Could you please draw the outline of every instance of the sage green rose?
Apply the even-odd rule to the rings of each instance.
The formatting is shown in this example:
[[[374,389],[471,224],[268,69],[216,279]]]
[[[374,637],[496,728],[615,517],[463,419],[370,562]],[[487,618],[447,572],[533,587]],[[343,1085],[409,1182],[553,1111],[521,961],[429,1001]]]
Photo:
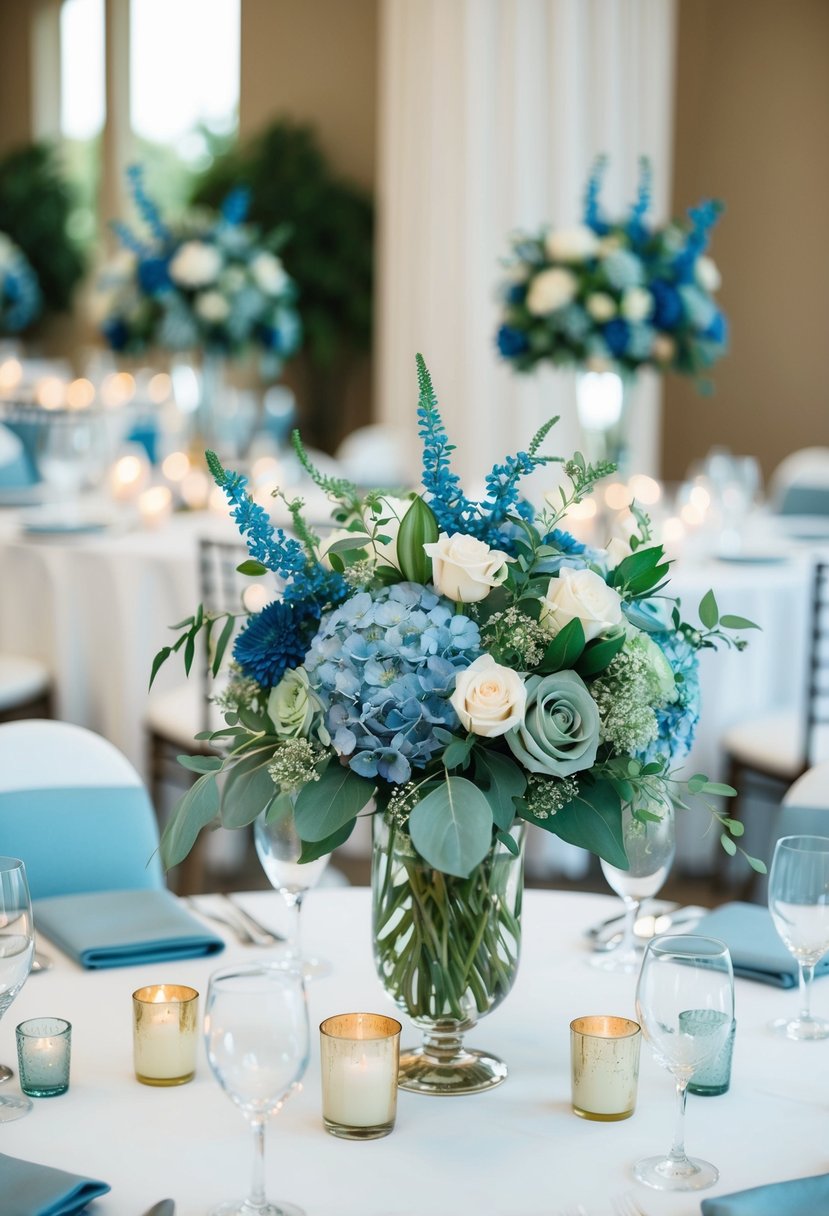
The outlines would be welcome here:
[[[527,699],[523,723],[505,735],[506,742],[519,763],[530,772],[562,777],[590,768],[595,763],[600,735],[600,719],[598,709],[586,685],[574,671],[562,671],[548,676],[530,676],[526,681]]]
[[[279,684],[272,688],[268,697],[267,712],[274,726],[274,733],[279,739],[307,738],[311,729],[315,714],[319,708],[319,704],[310,689],[308,677],[304,668],[300,667],[286,672]]]

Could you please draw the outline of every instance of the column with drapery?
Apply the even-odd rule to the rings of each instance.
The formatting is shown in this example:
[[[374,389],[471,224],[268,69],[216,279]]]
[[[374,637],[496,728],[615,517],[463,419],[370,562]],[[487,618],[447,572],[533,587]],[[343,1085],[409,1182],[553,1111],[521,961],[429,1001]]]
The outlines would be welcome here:
[[[571,372],[542,368],[520,377],[499,359],[494,343],[498,312],[497,287],[510,231],[578,221],[590,167],[599,153],[610,157],[602,197],[610,213],[620,212],[634,198],[640,155],[653,163],[653,219],[666,219],[670,189],[675,19],[675,0],[381,0],[379,123],[379,260],[377,398],[379,419],[403,435],[414,465],[414,350],[421,350],[429,364],[450,433],[463,443],[455,458],[466,485],[474,492],[493,462],[521,445],[549,415],[562,415],[549,444],[566,455],[580,444]],[[660,384],[653,375],[640,386],[631,423],[632,469],[657,473]]]

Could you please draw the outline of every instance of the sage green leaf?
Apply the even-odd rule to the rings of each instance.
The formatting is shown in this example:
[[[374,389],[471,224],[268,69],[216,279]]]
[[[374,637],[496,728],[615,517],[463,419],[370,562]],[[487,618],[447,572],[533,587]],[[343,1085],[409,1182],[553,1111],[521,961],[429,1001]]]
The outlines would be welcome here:
[[[760,629],[760,626],[748,619],[741,616],[730,614],[726,614],[720,618],[719,623],[722,627],[730,630],[749,629]]]
[[[215,678],[218,675],[226,649],[233,632],[235,621],[234,616],[228,616],[217,640],[213,657],[212,668],[212,674]]]
[[[227,772],[221,797],[221,817],[223,826],[227,828],[239,828],[253,822],[268,805],[278,791],[268,771],[268,766],[272,758],[271,754],[254,753],[243,757]]]
[[[720,835],[720,843],[725,852],[730,856],[734,856],[737,850],[737,846],[730,836],[725,832]]]
[[[435,514],[421,497],[417,496],[412,501],[401,522],[398,533],[396,549],[399,568],[406,580],[422,584],[431,581],[432,573],[432,565],[431,560],[424,550],[424,544],[436,542],[439,538],[440,530]]]
[[[260,576],[268,572],[268,568],[261,562],[252,558],[248,558],[236,567],[236,571],[246,576]]]
[[[374,783],[360,776],[347,767],[333,761],[324,771],[318,781],[308,782],[298,794],[295,804],[295,820],[298,833],[302,841],[319,842],[338,831],[347,823],[353,820],[370,800],[374,792]]]
[[[587,849],[618,869],[628,870],[629,864],[624,847],[622,829],[621,801],[609,782],[601,780],[590,786],[583,786],[579,795],[555,814],[544,820],[540,820],[522,810],[522,817],[568,842]]]
[[[487,854],[492,842],[493,816],[489,801],[474,783],[464,778],[450,776],[437,788],[416,804],[410,815],[409,827],[412,843],[430,867],[465,879]]]
[[[201,829],[214,819],[219,809],[219,794],[214,774],[205,774],[199,778],[177,803],[165,828],[160,841],[160,856],[165,869],[169,869],[179,864],[188,855]]]
[[[765,863],[761,859],[745,854],[746,859],[751,868],[759,874],[764,875],[767,873],[767,868]]]
[[[562,670],[573,670],[585,647],[585,637],[583,627],[579,619],[575,618],[560,630],[548,646],[537,671],[544,674],[552,674]]]
[[[312,862],[331,853],[349,838],[356,824],[356,817],[329,836],[320,841],[302,841],[302,845],[299,860],[300,864]]]
[[[155,656],[152,664],[151,675],[149,683],[149,688],[151,688],[155,678],[160,668],[172,652],[170,646],[164,646]]]
[[[639,549],[621,561],[609,576],[611,585],[617,588],[624,587],[629,588],[633,585],[649,587],[656,583],[668,571],[668,566],[663,563],[664,551],[661,546],[653,546],[646,549]]]
[[[184,661],[185,673],[189,676],[191,670],[195,652],[195,633],[196,627],[194,626],[190,633],[187,635],[184,656]]]
[[[719,619],[719,611],[713,591],[709,589],[705,594],[702,599],[699,606],[699,615],[701,623],[708,629],[712,629],[716,627]]]
[[[326,555],[333,553],[344,554],[353,551],[360,551],[365,549],[371,543],[371,539],[367,534],[351,534],[347,537],[342,538],[332,544],[326,548]]]
[[[474,745],[474,738],[458,739],[453,738],[444,751],[441,761],[446,769],[453,769],[461,766],[466,767],[470,751]]]
[[[495,833],[495,838],[504,845],[513,856],[517,856],[520,850],[519,845],[509,832],[504,831],[499,828]]]
[[[181,766],[191,771],[202,774],[212,772],[216,772],[221,769],[223,762],[221,758],[216,756],[188,755],[177,755],[177,761]]]
[[[497,827],[506,833],[515,820],[516,810],[513,799],[524,794],[527,784],[527,779],[523,771],[510,759],[496,752],[480,748],[476,753],[476,775],[480,787],[491,807],[494,821]]]
[[[626,639],[626,631],[622,628],[619,632],[604,638],[600,638],[590,642],[581,655],[576,665],[577,672],[583,677],[594,676],[605,670],[624,646]]]

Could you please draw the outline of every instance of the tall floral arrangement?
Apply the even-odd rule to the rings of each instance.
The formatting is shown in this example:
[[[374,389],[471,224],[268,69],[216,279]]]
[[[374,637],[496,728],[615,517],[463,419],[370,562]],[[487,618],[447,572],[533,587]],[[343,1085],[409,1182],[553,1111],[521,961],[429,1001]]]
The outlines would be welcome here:
[[[199,351],[222,356],[238,356],[251,347],[260,350],[267,373],[276,375],[283,361],[299,349],[301,328],[295,302],[296,291],[276,252],[285,234],[275,233],[264,239],[256,228],[245,223],[249,200],[246,190],[235,190],[226,197],[218,214],[195,209],[169,224],[146,191],[140,166],[129,169],[130,191],[146,232],[140,234],[121,222],[114,226],[124,248],[102,275],[100,307],[103,334],[113,351],[134,354],[155,347],[171,351]]]
[[[4,233],[0,232],[0,334],[5,335],[19,334],[30,326],[39,316],[42,308],[42,294],[37,277],[30,263],[19,247]]]
[[[529,371],[540,362],[598,370],[609,368],[633,373],[643,367],[700,377],[727,349],[727,322],[715,296],[720,284],[720,271],[707,253],[711,232],[723,207],[710,199],[689,210],[687,220],[656,226],[647,219],[651,201],[651,173],[648,161],[642,161],[638,194],[626,217],[608,218],[599,199],[606,160],[598,159],[586,188],[582,223],[513,236],[502,291],[502,317],[496,340],[501,355],[520,371]]]
[[[748,620],[720,615],[711,592],[701,602],[699,623],[689,623],[665,589],[670,568],[642,513],[629,546],[598,549],[580,544],[562,528],[567,513],[610,469],[575,456],[562,462],[565,481],[537,513],[520,495],[522,478],[558,459],[541,453],[552,423],[543,426],[526,448],[491,469],[483,502],[468,499],[451,467],[451,451],[426,366],[418,356],[420,433],[423,444],[422,489],[401,499],[376,491],[363,496],[348,482],[317,473],[295,435],[296,451],[314,480],[332,499],[334,531],[323,540],[303,521],[301,500],[288,501],[294,535],[285,535],[248,493],[244,476],[226,471],[211,452],[207,461],[251,553],[241,572],[278,577],[283,590],[261,611],[245,616],[233,644],[232,676],[221,700],[227,725],[203,738],[222,748],[225,755],[185,759],[199,778],[179,804],[164,834],[161,853],[168,867],[182,860],[202,826],[218,814],[227,826],[242,826],[291,797],[306,861],[327,853],[347,839],[359,815],[376,807],[420,861],[448,877],[466,880],[497,842],[514,849],[509,829],[522,820],[626,868],[621,809],[628,806],[644,825],[684,795],[676,770],[691,746],[699,711],[697,664],[701,649],[745,643],[731,632],[752,627]],[[153,675],[172,652],[182,650],[189,670],[198,634],[206,632],[217,673],[239,621],[232,615],[213,616],[201,606],[155,659]],[[741,827],[713,807],[727,851],[734,852]],[[729,793],[699,774],[688,783],[693,793]]]

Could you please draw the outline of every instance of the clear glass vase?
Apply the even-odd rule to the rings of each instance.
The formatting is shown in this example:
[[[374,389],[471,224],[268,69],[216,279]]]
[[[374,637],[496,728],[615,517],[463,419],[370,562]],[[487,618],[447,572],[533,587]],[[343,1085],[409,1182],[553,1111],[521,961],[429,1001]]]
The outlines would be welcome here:
[[[615,371],[579,371],[576,377],[576,400],[578,417],[584,440],[585,453],[590,462],[613,461],[622,477],[628,472],[629,426],[631,400],[636,380],[632,373]]]
[[[517,824],[510,833],[518,851],[514,854],[498,840],[468,878],[455,877],[433,869],[415,852],[406,831],[375,814],[372,874],[374,954],[376,968],[385,991],[424,1033],[421,1047],[400,1050],[399,1086],[407,1090],[438,1095],[467,1094],[492,1088],[506,1079],[507,1067],[497,1056],[464,1046],[464,1034],[509,994],[517,971],[520,948],[525,824]]]

